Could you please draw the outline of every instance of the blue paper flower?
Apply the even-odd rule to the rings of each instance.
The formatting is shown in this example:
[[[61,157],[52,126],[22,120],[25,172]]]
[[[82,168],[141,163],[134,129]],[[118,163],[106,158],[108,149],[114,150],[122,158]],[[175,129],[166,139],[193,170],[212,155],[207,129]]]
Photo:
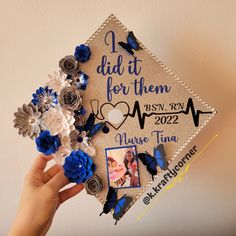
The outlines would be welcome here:
[[[71,76],[73,75],[67,75],[66,79],[68,80],[70,84],[75,85],[78,89],[85,90],[86,90],[86,89],[88,82],[89,76],[86,74],[80,71],[79,70],[78,74]]]
[[[72,151],[71,154],[67,157],[66,157],[64,165],[63,165],[65,177],[66,175],[69,180],[71,181],[69,182],[74,182],[78,184],[83,183],[92,176],[96,168],[96,167],[91,158],[88,154],[80,150],[76,150],[78,151]]]
[[[47,110],[51,107],[54,107],[58,102],[57,97],[57,93],[50,89],[46,86],[45,88],[41,87],[35,91],[37,92],[33,94],[33,99],[31,101],[34,105],[38,105],[39,109],[42,111]]]
[[[73,79],[74,81],[73,83],[79,88],[77,89],[85,90],[86,90],[86,89],[88,82],[89,76],[86,74],[82,72],[78,72],[80,73]]]
[[[91,53],[91,52],[89,47],[83,44],[80,45],[75,48],[75,52],[74,55],[77,60],[81,62],[87,62],[85,61],[89,60]]]
[[[37,137],[35,141],[36,141],[37,149],[40,153],[41,152],[46,155],[49,155],[56,152],[61,145],[60,138],[59,139],[58,135],[52,136],[48,130],[44,130],[46,131],[42,131],[38,137]]]

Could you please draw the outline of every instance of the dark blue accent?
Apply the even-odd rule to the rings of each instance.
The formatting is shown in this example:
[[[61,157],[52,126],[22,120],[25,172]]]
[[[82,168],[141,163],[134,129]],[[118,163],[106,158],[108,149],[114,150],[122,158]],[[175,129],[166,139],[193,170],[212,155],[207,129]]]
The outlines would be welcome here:
[[[77,81],[74,81],[75,85],[79,88],[77,89],[86,90],[88,83],[89,76],[83,72],[80,71],[78,74],[78,78]],[[82,78],[82,79],[80,78],[81,76]]]
[[[155,149],[154,147],[154,155],[156,163],[162,170],[166,170],[168,167],[168,162],[165,157],[166,155],[165,153],[163,144],[158,145]]]
[[[88,118],[83,128],[83,130],[87,132],[91,129],[92,129],[92,128],[94,125],[95,119],[95,115],[92,113],[91,113]]]
[[[79,110],[75,111],[75,115],[78,116],[82,115],[82,116],[86,114],[86,111],[84,107],[81,107]]]
[[[131,30],[128,34],[127,39],[127,43],[123,42],[118,42],[119,45],[123,48],[129,53],[134,56],[133,48],[135,51],[136,49],[136,51],[140,49],[139,42],[138,44],[137,40],[132,31]]]
[[[96,167],[93,162],[91,157],[86,153],[80,150],[76,150],[78,151],[72,151],[69,156],[65,158],[65,162],[63,166],[65,176],[71,181],[69,182],[74,182],[78,184],[86,182],[86,180],[90,178],[93,174],[96,169]]]
[[[116,45],[115,40],[115,35],[114,31],[108,31],[105,36],[104,41],[107,46],[109,46],[109,43],[107,42],[107,38],[110,33],[111,35],[111,53],[113,53],[117,52],[115,48]]]
[[[72,80],[72,75],[68,74],[66,78],[68,80]]]
[[[40,153],[41,152],[46,155],[49,155],[56,152],[61,144],[61,143],[60,139],[58,135],[52,136],[48,130],[43,130],[36,139],[35,141],[36,143],[37,149]]]
[[[55,92],[51,89],[50,90],[47,86],[43,88],[43,87],[38,88],[35,93],[32,94],[33,99],[30,101],[35,105],[40,105],[40,101],[39,97],[42,96],[42,97],[46,96],[50,96],[52,99],[52,103],[56,104],[58,103],[57,97],[58,97],[57,93]],[[52,104],[50,105],[53,106]]]
[[[105,125],[105,122],[102,122],[95,124],[89,131],[87,136],[90,137],[94,136],[94,135],[100,131]]]
[[[90,59],[91,53],[90,49],[87,45],[83,44],[80,44],[82,45],[77,46],[75,49],[74,55],[77,60],[83,63],[84,62],[85,62]]]
[[[152,177],[157,174],[157,166],[158,166],[163,170],[169,169],[168,168],[168,166],[169,164],[166,158],[166,154],[164,149],[164,145],[163,144],[159,144],[158,146],[154,148],[154,156],[152,156],[148,153],[140,153],[139,152],[138,157],[146,167],[148,171],[152,176]]]
[[[132,31],[131,30],[128,34],[127,41],[128,44],[130,45],[132,49],[137,50],[139,49],[139,45]]]
[[[102,214],[101,212],[100,217],[103,213],[107,214],[112,210],[110,209],[114,209],[113,218],[116,220],[115,225],[117,222],[122,216],[125,212],[129,205],[132,201],[132,198],[128,196],[125,195],[123,196],[119,199],[117,199],[117,195],[116,191],[113,187],[109,187],[109,189],[103,209]]]

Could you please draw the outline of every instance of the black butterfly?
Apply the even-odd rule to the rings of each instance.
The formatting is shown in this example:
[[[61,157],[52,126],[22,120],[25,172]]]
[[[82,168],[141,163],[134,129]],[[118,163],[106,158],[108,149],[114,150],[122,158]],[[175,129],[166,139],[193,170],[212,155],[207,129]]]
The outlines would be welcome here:
[[[132,55],[134,55],[133,49],[137,51],[137,50],[141,49],[141,48],[138,42],[137,41],[137,40],[132,31],[131,30],[128,34],[127,39],[127,43],[122,42],[118,42],[119,45],[126,50],[126,51]]]
[[[169,164],[166,158],[166,154],[164,149],[164,145],[163,144],[159,144],[155,149],[154,147],[154,156],[152,156],[148,153],[140,153],[139,152],[138,157],[146,167],[148,171],[152,176],[153,181],[154,179],[154,177],[153,176],[157,174],[157,166],[158,166],[163,170],[169,169],[168,168],[168,166]]]
[[[131,202],[132,202],[132,198],[128,196],[124,195],[119,199],[117,199],[117,194],[116,190],[112,187],[109,187],[109,190],[107,195],[105,204],[104,205],[103,210],[100,214],[100,216],[104,213],[106,214],[110,212],[112,208],[113,210],[114,208],[113,217],[116,221],[115,220],[115,225],[116,225],[118,220],[124,215],[125,211],[128,207]]]
[[[87,133],[87,137],[91,139],[94,135],[100,131],[105,125],[105,122],[100,122],[96,124],[95,123],[95,117],[94,113],[91,113],[85,123],[84,126],[78,125],[80,126],[76,126],[76,129],[80,131],[80,132],[85,131]]]

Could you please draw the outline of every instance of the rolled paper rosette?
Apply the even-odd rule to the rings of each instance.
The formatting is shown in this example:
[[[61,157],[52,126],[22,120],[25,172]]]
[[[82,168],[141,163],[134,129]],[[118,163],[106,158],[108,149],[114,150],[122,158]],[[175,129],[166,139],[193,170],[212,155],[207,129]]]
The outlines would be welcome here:
[[[85,186],[86,192],[91,195],[95,195],[99,192],[102,191],[103,187],[102,180],[100,177],[95,174],[93,176],[86,181]]]

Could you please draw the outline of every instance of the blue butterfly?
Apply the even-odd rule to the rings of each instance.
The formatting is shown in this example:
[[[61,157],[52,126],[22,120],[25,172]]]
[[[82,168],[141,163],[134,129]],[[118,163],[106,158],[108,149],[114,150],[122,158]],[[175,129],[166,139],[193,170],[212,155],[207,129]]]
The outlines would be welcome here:
[[[87,133],[87,137],[90,139],[97,133],[105,126],[105,122],[100,122],[96,124],[95,123],[95,117],[94,113],[91,113],[85,123],[84,126],[79,125],[75,125],[77,130],[81,133],[83,131],[85,131]]]
[[[134,55],[134,54],[133,50],[137,50],[136,51],[141,49],[141,48],[138,42],[137,41],[137,40],[132,31],[131,30],[128,34],[127,39],[127,43],[122,42],[118,42],[119,45],[123,48],[129,53],[132,55]]]
[[[107,214],[112,210],[110,209],[114,209],[113,216],[113,217],[116,221],[115,220],[115,225],[116,225],[118,220],[124,215],[125,211],[128,207],[132,201],[132,198],[128,196],[124,195],[119,199],[117,199],[117,193],[115,189],[113,187],[109,187],[109,190],[107,195],[105,204],[104,205],[103,210],[100,214],[100,217],[103,213]]]
[[[148,153],[140,153],[139,152],[138,157],[146,167],[148,171],[152,176],[153,181],[154,179],[153,175],[157,175],[157,166],[158,166],[163,170],[167,170],[169,164],[166,158],[166,154],[164,149],[164,145],[163,144],[159,144],[158,146],[154,148],[154,156],[152,156]]]

